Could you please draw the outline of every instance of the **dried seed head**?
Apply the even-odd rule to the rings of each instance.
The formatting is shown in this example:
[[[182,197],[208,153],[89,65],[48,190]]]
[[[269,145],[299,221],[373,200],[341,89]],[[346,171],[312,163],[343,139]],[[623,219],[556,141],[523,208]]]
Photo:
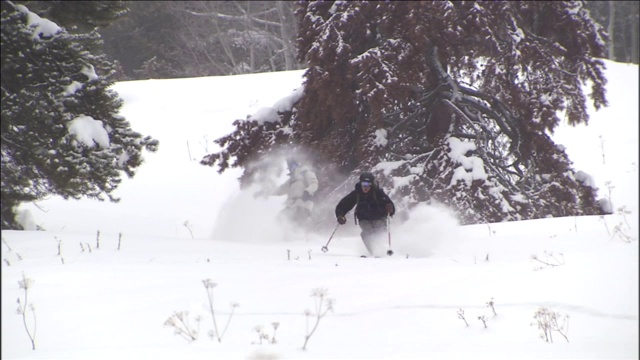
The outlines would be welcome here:
[[[202,281],[206,289],[211,289],[217,286],[217,283],[214,282],[210,279],[206,279]]]

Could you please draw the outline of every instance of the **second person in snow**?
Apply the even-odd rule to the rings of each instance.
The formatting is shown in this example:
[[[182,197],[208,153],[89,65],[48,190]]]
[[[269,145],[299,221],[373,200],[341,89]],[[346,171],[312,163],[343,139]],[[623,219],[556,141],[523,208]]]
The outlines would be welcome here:
[[[314,205],[313,198],[318,188],[318,180],[316,175],[307,165],[301,165],[295,158],[288,158],[287,163],[289,174],[289,179],[276,190],[274,195],[288,195],[285,203],[285,207],[278,216],[280,221],[284,220],[303,229],[307,229],[310,225],[310,219]]]

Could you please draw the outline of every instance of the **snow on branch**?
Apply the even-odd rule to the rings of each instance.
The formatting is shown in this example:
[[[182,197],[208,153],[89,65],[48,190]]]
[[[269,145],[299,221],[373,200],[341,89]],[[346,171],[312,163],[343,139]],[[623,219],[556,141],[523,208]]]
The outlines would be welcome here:
[[[69,122],[67,126],[70,134],[73,134],[77,140],[89,147],[95,146],[96,144],[102,148],[108,148],[110,145],[109,135],[104,127],[103,122],[98,120],[94,120],[91,116],[79,116]]]
[[[62,30],[57,24],[47,19],[42,18],[36,14],[28,10],[28,8],[22,5],[16,5],[15,8],[18,11],[27,14],[27,24],[33,31],[32,40],[38,40],[42,38],[49,38],[55,35]]]

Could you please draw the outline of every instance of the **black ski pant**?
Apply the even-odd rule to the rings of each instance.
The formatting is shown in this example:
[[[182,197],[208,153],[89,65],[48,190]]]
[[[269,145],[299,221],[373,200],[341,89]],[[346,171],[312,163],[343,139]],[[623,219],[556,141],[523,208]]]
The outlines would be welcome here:
[[[384,252],[384,245],[386,230],[386,219],[379,219],[377,220],[359,220],[359,224],[362,231],[361,236],[362,240],[370,255],[375,256],[381,256]]]

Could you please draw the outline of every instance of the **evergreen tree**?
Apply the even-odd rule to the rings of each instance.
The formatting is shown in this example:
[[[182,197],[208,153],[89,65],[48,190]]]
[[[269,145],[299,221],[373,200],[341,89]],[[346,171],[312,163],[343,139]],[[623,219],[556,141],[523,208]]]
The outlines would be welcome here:
[[[24,6],[2,1],[1,24],[2,120],[1,207],[2,229],[19,229],[20,225],[16,222],[16,206],[23,202],[36,201],[51,195],[59,195],[65,198],[80,198],[84,196],[101,200],[119,201],[111,193],[120,185],[122,172],[131,177],[143,161],[142,150],[157,151],[158,141],[133,131],[128,121],[117,114],[122,102],[110,88],[113,65],[92,52],[99,44],[99,35],[95,30],[86,34],[71,34],[50,21],[39,17]]]
[[[594,1],[588,0],[585,6],[590,12],[592,18],[604,27],[608,29],[610,40],[607,45],[610,46],[614,53],[608,59],[621,62],[629,62],[638,64],[639,60],[639,49],[640,45],[639,40],[640,4],[635,1]]]
[[[241,183],[248,183],[259,169],[247,166],[279,147],[310,148],[316,154],[321,176],[321,197],[334,200],[345,193],[343,178],[331,176],[335,173],[349,175],[352,184],[360,171],[372,169],[400,208],[433,201],[446,204],[455,211],[463,224],[603,213],[586,176],[575,172],[563,148],[552,141],[550,135],[560,122],[559,111],[571,125],[588,123],[587,98],[582,87],[585,82],[591,85],[590,99],[596,109],[606,106],[604,64],[599,58],[605,54],[606,32],[592,20],[580,1],[505,1],[439,1],[354,2],[313,1],[301,2],[297,14],[300,22],[298,40],[299,58],[309,62],[303,96],[290,112],[281,114],[281,121],[260,123],[251,119],[235,121],[236,131],[215,141],[224,148],[220,152],[208,155],[201,161],[205,165],[218,165],[220,173],[229,167],[244,167]]]
[[[121,73],[117,74],[121,80],[160,78],[172,78],[202,76],[202,74],[189,73],[183,68],[189,63],[186,59],[193,55],[186,44],[180,41],[181,30],[178,23],[180,11],[176,7],[183,6],[181,2],[159,1],[134,1],[129,3],[129,13],[108,26],[99,30],[104,42],[105,53],[121,65]]]
[[[106,27],[116,20],[128,13],[127,1],[71,1],[50,0],[46,1],[17,1],[14,3],[26,5],[31,11],[38,14],[42,17],[52,21],[69,32],[76,33],[86,33],[98,28]]]

